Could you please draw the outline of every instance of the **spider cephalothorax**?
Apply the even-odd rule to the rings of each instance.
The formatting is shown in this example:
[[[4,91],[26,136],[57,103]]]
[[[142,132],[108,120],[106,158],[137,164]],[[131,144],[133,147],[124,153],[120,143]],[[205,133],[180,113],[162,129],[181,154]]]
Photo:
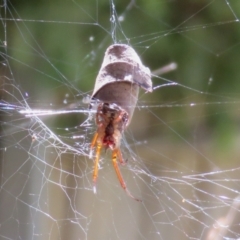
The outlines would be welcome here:
[[[128,120],[128,113],[117,105],[115,104],[104,103],[100,103],[97,110],[96,119],[97,124],[98,128],[97,131],[99,140],[103,142],[102,143],[105,148],[109,148],[112,150],[116,149],[114,148],[119,148],[121,139],[121,135],[125,128],[127,124]]]

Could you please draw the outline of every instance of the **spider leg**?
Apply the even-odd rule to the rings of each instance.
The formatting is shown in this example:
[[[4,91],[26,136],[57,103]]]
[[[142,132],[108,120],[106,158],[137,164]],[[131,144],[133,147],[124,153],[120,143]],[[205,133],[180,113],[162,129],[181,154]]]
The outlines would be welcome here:
[[[120,149],[117,149],[117,154],[119,162],[121,165],[125,165],[126,163],[127,162],[123,159],[122,154]]]
[[[95,145],[98,138],[98,132],[96,132],[92,140],[90,147],[91,149],[94,148]]]
[[[96,156],[94,164],[93,179],[93,185],[94,183],[93,190],[95,194],[96,192],[96,183],[98,175],[98,166],[100,155],[101,150],[102,146],[102,144],[98,143],[97,146]]]
[[[113,150],[112,155],[112,159],[114,168],[117,175],[119,181],[123,189],[126,190],[126,185],[124,181],[119,168],[117,162],[117,158],[119,150],[120,149],[115,149],[117,150]]]
[[[132,196],[132,195],[128,190],[121,174],[120,170],[118,166],[117,160],[117,156],[118,156],[120,151],[119,149],[115,149],[114,151],[113,149],[112,155],[112,159],[114,168],[117,175],[119,181],[122,187],[127,193],[130,197],[137,201],[141,201],[140,202],[142,201],[138,199]]]
[[[93,149],[96,144],[96,142],[98,138],[98,132],[96,132],[92,140],[90,147],[89,158],[92,159],[93,153]]]

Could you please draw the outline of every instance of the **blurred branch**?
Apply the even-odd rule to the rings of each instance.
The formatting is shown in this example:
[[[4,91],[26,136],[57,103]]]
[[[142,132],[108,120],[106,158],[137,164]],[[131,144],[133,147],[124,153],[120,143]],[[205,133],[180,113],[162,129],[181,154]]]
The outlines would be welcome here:
[[[208,234],[206,240],[220,240],[224,238],[227,233],[228,230],[232,224],[235,218],[237,213],[240,206],[240,194],[239,196],[235,198],[226,216],[218,219],[215,224],[214,223]]]
[[[153,71],[152,72],[153,75],[162,75],[169,72],[177,69],[177,64],[173,62],[169,64],[157,69]]]

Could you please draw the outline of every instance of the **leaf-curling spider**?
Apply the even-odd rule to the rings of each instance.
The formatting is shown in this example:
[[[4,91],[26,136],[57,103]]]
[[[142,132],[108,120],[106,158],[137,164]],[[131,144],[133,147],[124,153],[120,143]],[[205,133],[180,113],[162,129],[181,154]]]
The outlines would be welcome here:
[[[96,144],[97,146],[93,174],[94,192],[96,192],[96,183],[98,175],[98,167],[100,155],[102,147],[109,148],[112,150],[112,159],[115,171],[122,187],[127,193],[129,196],[138,201],[140,200],[132,196],[128,190],[121,174],[118,163],[122,164],[126,163],[124,162],[120,148],[120,144],[123,132],[131,120],[138,98],[139,87],[151,92],[152,90],[151,74],[149,69],[143,65],[137,53],[130,46],[123,44],[113,44],[106,50],[104,59],[96,80],[92,96],[92,99],[97,99],[101,103],[98,103],[96,117],[97,130],[90,145],[91,153]]]

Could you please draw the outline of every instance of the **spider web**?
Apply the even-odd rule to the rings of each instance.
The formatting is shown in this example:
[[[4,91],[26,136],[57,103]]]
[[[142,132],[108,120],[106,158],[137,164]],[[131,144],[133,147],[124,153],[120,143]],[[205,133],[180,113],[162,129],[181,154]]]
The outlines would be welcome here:
[[[240,239],[239,220],[240,189],[239,180],[239,96],[240,6],[238,0],[182,1],[66,1],[60,0],[53,2],[10,1],[1,0],[0,33],[1,55],[0,76],[1,111],[0,120],[1,127],[0,234],[1,239],[205,239]],[[120,168],[129,190],[133,195],[141,199],[141,203],[134,201],[123,191],[114,172],[109,151],[102,152],[96,194],[94,194],[92,181],[93,159],[89,159],[89,146],[95,131],[94,116],[85,101],[91,94],[106,48],[115,42],[129,44],[137,51],[142,60],[153,72],[154,91],[150,94],[141,93],[131,124],[125,132],[121,148],[124,157],[129,162]],[[158,68],[174,61],[179,67],[174,71],[158,76]]]

